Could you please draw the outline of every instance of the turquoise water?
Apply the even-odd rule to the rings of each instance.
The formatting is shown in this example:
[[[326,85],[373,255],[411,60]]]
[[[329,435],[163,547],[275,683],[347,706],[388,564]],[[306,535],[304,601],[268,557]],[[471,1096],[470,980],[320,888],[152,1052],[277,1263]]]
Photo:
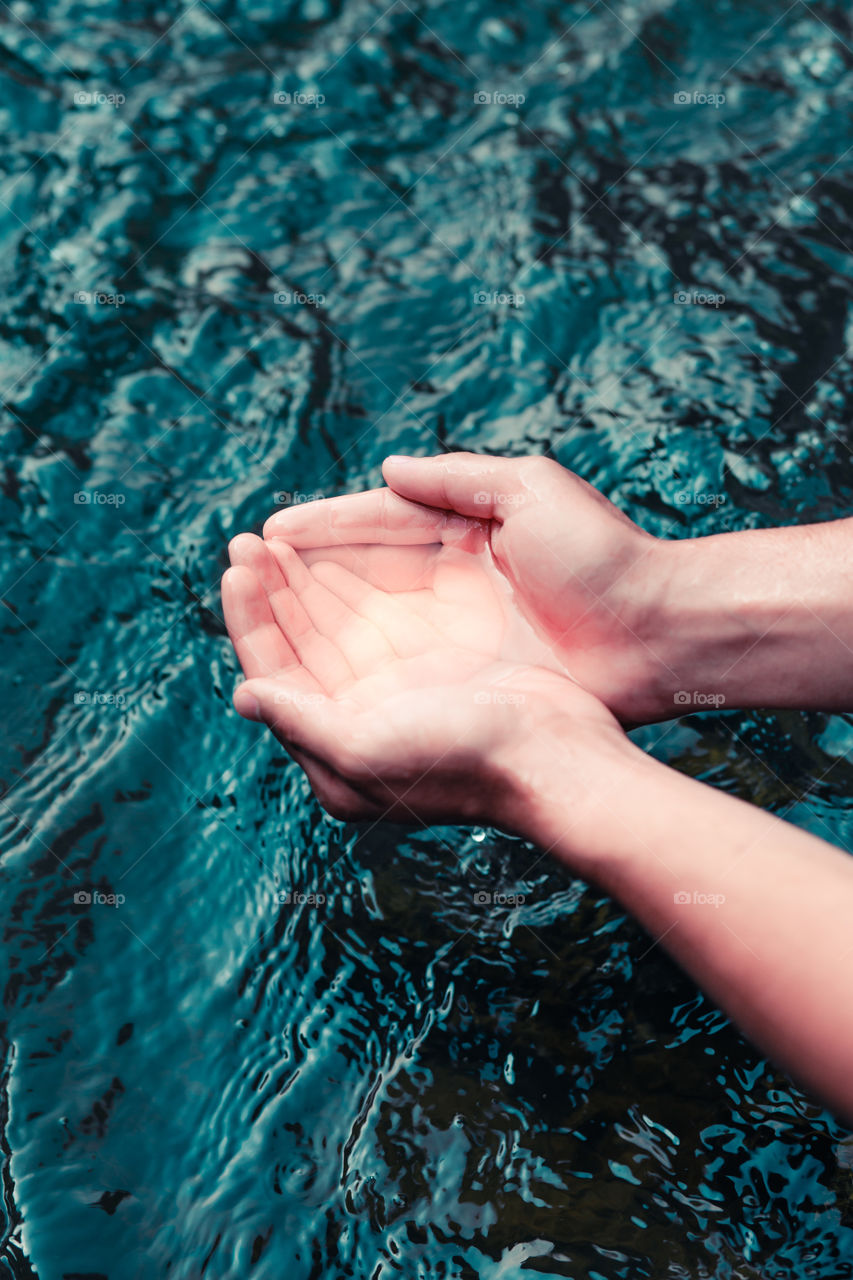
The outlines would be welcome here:
[[[20,2],[0,12],[3,455],[3,736],[4,1072],[0,1094],[4,1276],[288,1280],[519,1280],[523,1277],[785,1280],[853,1276],[853,1149],[848,1132],[765,1063],[615,904],[494,831],[355,829],[327,820],[274,741],[230,711],[236,666],[222,626],[217,588],[230,535],[258,525],[276,504],[376,484],[385,453],[460,447],[515,454],[546,451],[602,489],[648,529],[672,537],[850,513],[850,32],[841,4],[509,3],[210,2],[165,6],[57,0],[48,11]],[[638,734],[659,757],[849,847],[853,733],[845,717],[724,711]]]

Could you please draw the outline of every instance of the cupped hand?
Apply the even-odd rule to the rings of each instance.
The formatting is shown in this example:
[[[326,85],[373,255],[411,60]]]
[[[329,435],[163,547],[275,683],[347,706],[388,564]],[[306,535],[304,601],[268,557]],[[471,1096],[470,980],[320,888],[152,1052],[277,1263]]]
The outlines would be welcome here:
[[[504,623],[502,657],[565,670],[600,699],[626,724],[653,721],[673,714],[672,690],[675,674],[667,664],[660,603],[665,588],[658,562],[659,540],[645,533],[595,489],[556,463],[542,458],[502,459],[462,453],[422,459],[388,458],[382,470],[389,488],[314,502],[276,513],[267,521],[263,534],[272,547],[281,536],[307,558],[333,559],[370,582],[391,591],[411,591],[420,580],[439,590],[445,560],[466,566],[456,574],[472,592],[476,581],[497,574],[511,590],[503,596]],[[547,648],[532,659],[531,629]]]
[[[477,582],[477,590],[449,602],[427,584],[404,592],[385,590],[339,563],[315,558],[310,566],[281,538],[268,543],[245,533],[231,543],[232,566],[222,580],[226,623],[247,680],[235,693],[235,709],[249,719],[265,721],[305,770],[319,799],[334,816],[351,818],[389,817],[396,820],[482,822],[523,833],[526,782],[537,747],[555,720],[572,725],[571,740],[566,742],[567,790],[582,772],[600,737],[624,739],[617,722],[599,701],[566,677],[533,665],[501,658],[501,599],[484,575]],[[441,573],[437,580],[452,593],[456,586]]]

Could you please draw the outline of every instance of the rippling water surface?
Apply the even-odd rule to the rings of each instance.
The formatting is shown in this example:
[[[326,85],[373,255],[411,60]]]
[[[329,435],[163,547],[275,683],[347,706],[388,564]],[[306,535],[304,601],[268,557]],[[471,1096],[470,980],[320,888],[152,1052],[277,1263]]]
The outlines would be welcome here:
[[[18,1],[0,12],[3,553],[2,889],[4,909],[3,1262],[6,1277],[430,1280],[792,1278],[853,1276],[853,1144],[844,1130],[761,1059],[622,911],[521,844],[490,831],[353,829],[326,819],[274,741],[230,711],[236,665],[221,624],[217,588],[227,539],[283,502],[375,484],[385,453],[460,447],[514,454],[546,451],[600,487],[649,530],[674,537],[850,513],[850,25],[844,5],[600,0],[567,3],[204,0],[183,4]],[[851,726],[843,717],[723,712],[638,734],[660,758],[840,843],[851,841]]]

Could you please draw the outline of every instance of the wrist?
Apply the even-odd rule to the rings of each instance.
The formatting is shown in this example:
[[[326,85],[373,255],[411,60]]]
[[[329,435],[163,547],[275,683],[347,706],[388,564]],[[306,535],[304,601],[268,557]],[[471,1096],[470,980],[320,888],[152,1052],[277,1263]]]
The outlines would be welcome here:
[[[661,543],[656,565],[658,583],[657,634],[651,645],[656,657],[656,697],[660,718],[727,706],[808,705],[808,689],[798,687],[814,658],[814,648],[808,637],[814,626],[815,614],[787,595],[781,585],[783,567],[763,534],[749,531]]]
[[[621,629],[615,633],[616,646],[612,652],[608,673],[608,704],[624,725],[650,723],[680,715],[676,695],[691,676],[684,672],[685,658],[697,656],[696,639],[704,643],[708,633],[704,617],[692,630],[689,640],[684,635],[684,601],[695,562],[682,549],[695,548],[695,542],[670,542],[644,534],[642,543],[630,567],[621,574],[607,602]]]
[[[648,583],[636,624],[644,661],[644,675],[638,683],[641,719],[649,722],[729,706],[756,705],[757,683],[774,686],[791,639],[785,604],[779,602],[772,578],[757,585],[741,535],[727,534],[693,539],[658,540],[648,563]]]
[[[635,803],[652,777],[667,770],[633,743],[615,722],[589,723],[575,711],[551,706],[542,715],[538,712],[499,762],[502,781],[498,811],[499,826],[539,845],[586,878],[599,879],[607,862],[619,857]]]

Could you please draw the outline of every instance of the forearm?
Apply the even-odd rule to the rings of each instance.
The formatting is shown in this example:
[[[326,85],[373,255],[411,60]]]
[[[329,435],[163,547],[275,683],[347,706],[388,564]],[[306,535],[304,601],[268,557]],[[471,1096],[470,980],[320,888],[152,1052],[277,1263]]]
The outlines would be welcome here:
[[[821,525],[733,533],[657,545],[654,571],[661,584],[658,606],[649,619],[649,647],[655,669],[661,715],[682,713],[688,707],[788,707],[839,710],[853,708],[853,518]]]
[[[620,901],[760,1048],[847,1119],[853,1121],[853,1019],[849,996],[853,985],[853,860],[839,850],[761,811],[666,768],[629,744],[597,764],[589,760],[583,784],[589,800],[580,808],[565,805],[566,771],[561,765],[559,742],[538,740],[518,774],[522,797],[515,812],[524,812],[523,832],[586,879],[594,880]]]

